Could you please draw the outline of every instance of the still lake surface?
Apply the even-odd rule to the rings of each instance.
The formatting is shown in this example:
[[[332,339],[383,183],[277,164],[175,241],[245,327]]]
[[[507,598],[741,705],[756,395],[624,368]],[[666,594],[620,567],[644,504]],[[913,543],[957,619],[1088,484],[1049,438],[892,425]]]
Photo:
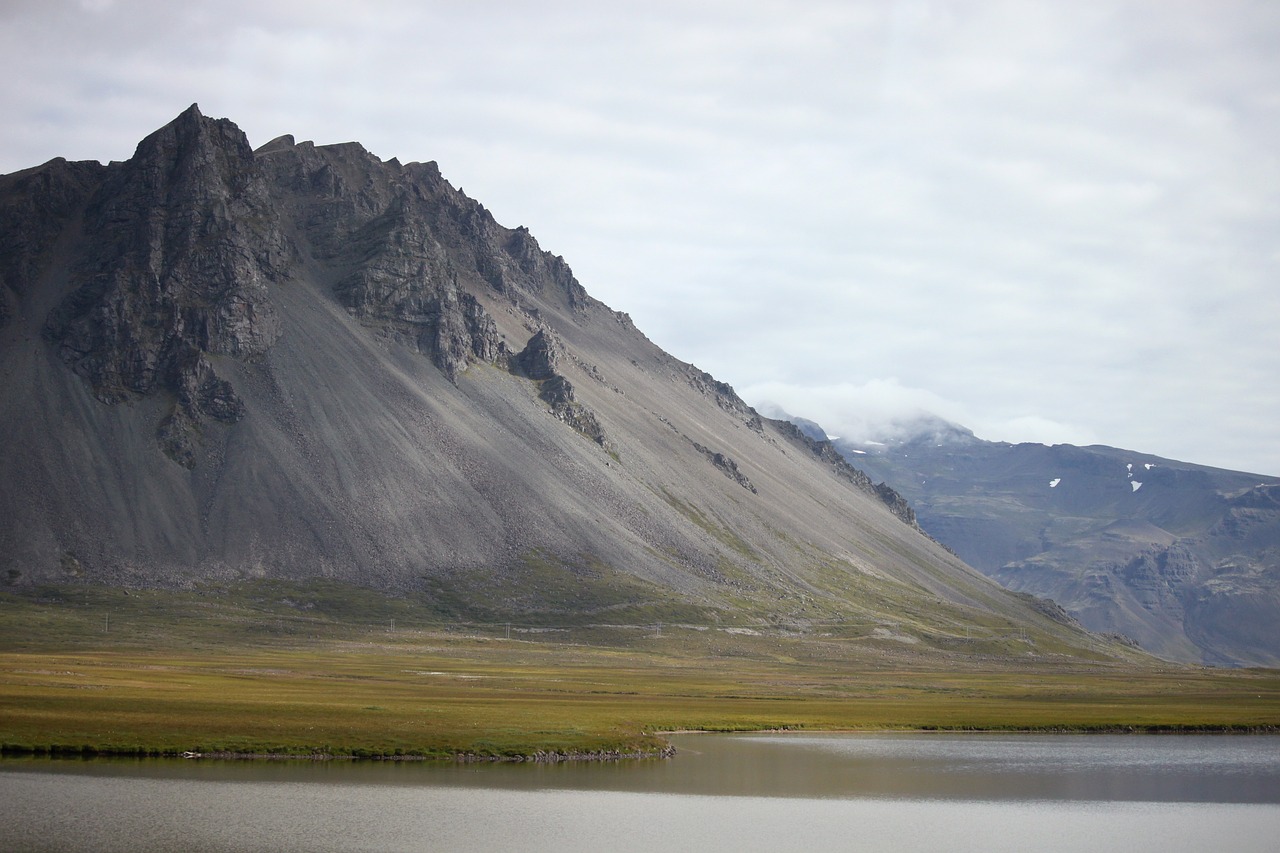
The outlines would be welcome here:
[[[220,851],[695,850],[1198,851],[1280,851],[1280,736],[1227,735],[755,734],[676,736],[678,755],[672,760],[548,765],[439,765],[417,762],[261,762],[11,759],[0,761],[0,849],[19,851],[215,850]]]

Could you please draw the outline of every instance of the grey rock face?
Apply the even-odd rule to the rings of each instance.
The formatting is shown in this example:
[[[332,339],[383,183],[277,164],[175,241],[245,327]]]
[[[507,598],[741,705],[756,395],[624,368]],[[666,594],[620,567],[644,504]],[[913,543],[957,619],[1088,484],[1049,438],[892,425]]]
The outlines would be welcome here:
[[[281,332],[266,286],[284,274],[296,254],[280,232],[265,187],[253,168],[253,156],[242,134],[229,122],[207,120],[193,106],[174,122],[143,141],[130,161],[104,175],[84,211],[84,227],[89,237],[75,265],[76,278],[83,282],[51,312],[43,330],[62,358],[90,384],[99,400],[118,404],[133,395],[170,394],[176,407],[161,429],[161,446],[186,465],[194,458],[186,449],[205,416],[233,424],[243,415],[243,405],[230,384],[219,376],[207,356],[215,354],[251,359],[263,355]]]
[[[100,183],[107,168],[96,162],[71,163],[59,157],[39,167],[0,178],[3,190],[0,194],[0,292],[6,295],[0,301],[7,315],[12,315],[16,302],[32,297],[41,272],[50,261],[50,256],[69,223],[84,205],[88,197]]]
[[[543,381],[551,379],[559,375],[559,366],[564,354],[562,345],[544,330],[539,330],[528,342],[525,347],[514,360],[513,367],[520,373],[535,381]]]
[[[551,411],[556,417],[596,443],[610,450],[614,450],[594,413],[576,400],[572,383],[560,371],[561,363],[566,357],[563,345],[545,329],[541,329],[530,338],[523,350],[510,361],[513,372],[539,383],[539,398],[549,404]]]
[[[1179,595],[1182,588],[1201,574],[1197,559],[1185,545],[1176,544],[1166,548],[1143,552],[1133,557],[1118,571],[1125,583],[1133,592],[1140,605],[1150,611],[1164,610],[1176,614],[1181,610]]]
[[[554,415],[580,433],[603,447],[612,450],[604,431],[594,413],[575,399],[573,387],[569,380],[559,375],[554,375],[541,383],[538,397],[548,403]]]
[[[426,217],[416,194],[395,195],[393,186],[384,202],[390,210],[371,217],[364,227],[353,231],[348,239],[360,246],[367,260],[336,286],[338,297],[356,317],[393,333],[397,339],[426,354],[452,381],[471,361],[502,362],[510,355],[492,319],[472,295],[459,289],[455,259],[425,224]],[[359,207],[373,206],[372,199]]]
[[[881,482],[875,486],[876,493],[890,510],[895,515],[909,525],[914,527],[918,526],[916,514],[904,497],[885,482]]]
[[[505,292],[539,293],[551,282],[577,310],[587,303],[585,293],[560,259],[545,258],[528,232],[504,232],[481,207],[448,187],[433,166],[385,165],[354,143],[322,152],[282,136],[255,154],[242,133],[229,121],[207,119],[194,106],[169,125],[145,139],[127,163],[98,175],[83,218],[89,240],[76,264],[76,278],[84,282],[50,313],[44,330],[64,360],[89,382],[99,400],[112,403],[165,392],[175,400],[157,431],[161,447],[176,461],[193,466],[200,427],[206,417],[233,424],[244,414],[233,384],[220,376],[208,356],[225,355],[249,362],[261,357],[279,337],[280,325],[267,287],[287,277],[306,254],[330,260],[359,251],[362,261],[334,285],[335,294],[354,316],[425,354],[451,381],[473,361],[505,364],[510,352],[483,305],[458,285],[459,268],[470,267]],[[65,213],[85,196],[86,171],[61,163],[42,182],[55,187],[55,206],[16,233],[39,242],[35,252],[18,244],[5,255],[31,266],[56,236],[57,211]],[[304,219],[303,238],[283,226],[281,201],[293,195]],[[26,279],[30,271],[14,267],[14,275]]]

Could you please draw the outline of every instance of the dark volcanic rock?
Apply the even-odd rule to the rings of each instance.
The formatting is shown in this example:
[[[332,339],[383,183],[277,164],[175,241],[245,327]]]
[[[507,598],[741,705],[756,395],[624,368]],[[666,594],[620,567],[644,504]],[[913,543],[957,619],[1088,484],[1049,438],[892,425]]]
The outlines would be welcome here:
[[[904,497],[886,483],[882,482],[875,485],[875,492],[890,510],[895,515],[911,526],[918,526],[916,514]]]
[[[75,221],[88,198],[104,177],[107,168],[96,162],[70,162],[58,157],[39,167],[0,178],[0,292],[4,297],[0,302],[7,317],[13,314],[17,300],[28,299],[38,283],[39,273],[49,264],[51,254],[69,224]]]
[[[544,330],[539,330],[528,342],[525,347],[513,360],[513,368],[526,377],[539,381],[551,379],[559,375],[559,368],[563,355],[563,346]]]
[[[517,374],[533,380],[539,384],[539,398],[548,403],[553,414],[580,433],[609,450],[613,450],[595,414],[576,400],[573,385],[560,371],[561,363],[566,359],[563,345],[545,329],[541,329],[530,338],[523,350],[510,360],[511,370]]]
[[[80,266],[84,284],[63,302],[48,320],[47,331],[59,343],[63,357],[89,379],[104,399],[121,398],[126,391],[147,392],[172,364],[173,355],[185,348],[249,358],[263,353],[280,334],[266,283],[280,279],[295,253],[279,231],[266,188],[255,172],[253,155],[242,133],[228,121],[205,119],[194,106],[172,123],[143,141],[132,159],[106,177],[85,213],[85,228],[90,238]]]
[[[550,405],[551,410],[554,415],[580,433],[607,449],[612,449],[598,420],[592,411],[576,401],[572,384],[563,376],[555,375],[541,382],[539,397]]]
[[[735,461],[722,453],[713,451],[697,442],[693,442],[694,448],[705,456],[710,463],[727,477],[754,494],[758,494],[758,490],[751,482],[739,469]]]
[[[89,382],[99,400],[115,404],[132,396],[169,392],[182,414],[167,419],[161,444],[189,461],[191,455],[175,449],[190,442],[190,434],[206,415],[228,423],[240,419],[244,408],[230,384],[219,377],[206,355],[219,354],[245,359],[261,357],[281,332],[266,286],[283,275],[296,254],[281,233],[264,186],[253,167],[253,155],[242,133],[228,121],[205,119],[194,106],[174,122],[142,141],[132,159],[107,175],[88,202],[83,225],[87,238],[75,269],[83,283],[57,306],[46,321],[45,335],[56,344],[61,357]]]
[[[425,225],[415,194],[394,195],[386,202],[391,210],[373,217],[347,239],[360,248],[367,260],[337,285],[336,292],[348,309],[362,320],[392,333],[396,338],[426,354],[452,381],[471,361],[502,362],[510,355],[491,317],[471,294],[459,289],[456,261]]]

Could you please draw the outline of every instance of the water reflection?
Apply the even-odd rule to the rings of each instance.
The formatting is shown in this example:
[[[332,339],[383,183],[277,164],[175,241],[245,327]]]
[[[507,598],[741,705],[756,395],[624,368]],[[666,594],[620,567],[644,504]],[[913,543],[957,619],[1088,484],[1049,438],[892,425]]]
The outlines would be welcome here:
[[[355,762],[276,762],[0,760],[0,849],[76,851],[193,850],[259,851],[372,850],[775,850],[1122,851],[1271,851],[1280,832],[1280,737],[1250,736],[749,735],[678,737],[679,756],[668,761],[536,766]]]
[[[1280,803],[1280,738],[1269,736],[1043,735],[951,734],[879,734],[869,735],[744,735],[720,738],[689,739],[681,744],[715,766],[719,787],[731,786],[744,795],[867,797],[985,800],[1085,800],[1165,802]]]
[[[0,763],[0,770],[26,766],[43,772],[220,782],[337,782],[362,785],[422,785],[513,790],[578,790],[798,798],[903,798],[907,799],[1121,801],[1280,804],[1280,737],[1261,735],[1095,735],[957,734],[810,734],[674,735],[678,753],[672,760],[552,764],[444,764],[429,762],[321,761],[192,761],[145,759],[10,759]]]

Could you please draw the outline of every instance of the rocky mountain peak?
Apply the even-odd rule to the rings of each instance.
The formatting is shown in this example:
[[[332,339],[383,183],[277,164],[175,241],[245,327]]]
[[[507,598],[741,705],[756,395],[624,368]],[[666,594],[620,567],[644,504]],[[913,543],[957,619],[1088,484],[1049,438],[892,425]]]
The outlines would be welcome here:
[[[253,151],[244,133],[231,120],[207,118],[201,113],[197,104],[193,104],[167,124],[146,137],[139,143],[131,160],[134,170],[130,176],[150,175],[155,178],[155,184],[168,183],[179,185],[189,181],[192,187],[217,182],[210,174],[215,173],[224,180],[235,175],[247,163],[252,161]]]
[[[105,166],[54,163],[1,179],[0,262],[0,435],[0,566],[13,586],[68,582],[185,586],[209,582],[338,580],[412,597],[438,612],[486,618],[519,614],[540,620],[676,618],[738,624],[744,613],[774,624],[855,619],[897,626],[904,606],[921,613],[949,601],[939,626],[980,611],[986,623],[1027,622],[1070,643],[1083,642],[970,570],[916,529],[905,501],[797,430],[760,417],[726,384],[660,350],[621,315],[589,297],[563,259],[542,249],[528,229],[503,227],[485,207],[448,183],[434,163],[383,161],[358,144],[317,145],[281,135],[254,152],[238,127],[192,107],[141,142],[130,160]]]
[[[99,400],[118,403],[134,395],[167,394],[174,405],[157,430],[161,446],[177,461],[190,466],[193,442],[205,417],[231,423],[239,419],[243,410],[230,384],[219,376],[208,356],[260,357],[276,340],[281,330],[266,285],[280,279],[298,254],[282,232],[268,192],[253,167],[253,153],[243,133],[230,121],[205,118],[194,104],[169,124],[143,139],[130,160],[109,167],[84,210],[82,225],[87,238],[69,267],[79,285],[50,314],[43,330],[65,361],[89,382]]]

